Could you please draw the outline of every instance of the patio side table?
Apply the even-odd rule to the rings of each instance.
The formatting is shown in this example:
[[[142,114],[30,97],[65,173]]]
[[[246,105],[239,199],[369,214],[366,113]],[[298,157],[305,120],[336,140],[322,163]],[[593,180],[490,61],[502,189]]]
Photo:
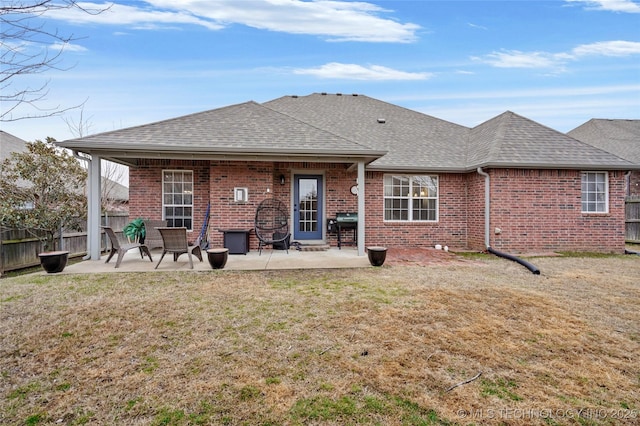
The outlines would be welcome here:
[[[218,231],[223,233],[223,237],[224,241],[223,246],[229,249],[229,254],[242,254],[246,255],[250,251],[249,238],[250,233],[253,229],[219,229]]]

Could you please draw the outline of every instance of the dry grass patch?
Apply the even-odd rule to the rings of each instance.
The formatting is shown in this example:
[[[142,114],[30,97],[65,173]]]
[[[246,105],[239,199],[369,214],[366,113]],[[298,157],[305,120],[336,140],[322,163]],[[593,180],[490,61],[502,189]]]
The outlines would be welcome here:
[[[532,260],[543,272],[537,277],[515,263],[493,257],[474,259],[474,264],[431,267],[397,266],[356,270],[69,275],[53,276],[32,275],[0,280],[0,424],[133,424],[150,425],[223,424],[386,424],[638,424],[640,392],[640,258],[615,256],[603,258],[541,258]],[[474,381],[446,390],[479,375]]]

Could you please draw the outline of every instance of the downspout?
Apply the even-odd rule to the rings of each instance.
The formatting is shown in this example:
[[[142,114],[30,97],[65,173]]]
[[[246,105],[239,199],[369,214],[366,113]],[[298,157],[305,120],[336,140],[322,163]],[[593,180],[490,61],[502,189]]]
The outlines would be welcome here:
[[[86,185],[87,191],[87,224],[91,215],[92,197],[92,193],[89,189],[90,185],[90,177],[88,172],[87,174],[87,181]],[[79,155],[77,151],[72,150],[73,156],[77,159],[83,161],[87,163],[87,170],[89,169],[91,160],[90,158]],[[88,227],[87,227],[86,250],[87,254],[81,260],[87,260],[91,259],[90,246],[90,241],[88,237]]]
[[[490,240],[489,236],[490,228],[490,178],[489,174],[483,171],[481,167],[478,167],[477,170],[478,174],[485,177],[485,234],[485,246],[488,250],[490,247]]]
[[[491,248],[489,234],[490,236],[490,178],[489,174],[483,171],[481,167],[477,167],[477,173],[485,177],[485,246],[488,252],[493,254],[516,262],[524,266],[534,274],[539,275],[540,271],[538,268],[526,261],[515,256],[501,252]]]

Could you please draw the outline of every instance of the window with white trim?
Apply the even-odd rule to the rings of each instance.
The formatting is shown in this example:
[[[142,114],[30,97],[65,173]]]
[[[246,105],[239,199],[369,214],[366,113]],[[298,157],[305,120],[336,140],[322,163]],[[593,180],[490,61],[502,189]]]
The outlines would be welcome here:
[[[434,222],[438,220],[438,176],[424,175],[384,175],[384,217],[385,221],[429,221]]]
[[[581,177],[581,195],[582,213],[608,213],[608,172],[582,172]]]
[[[193,230],[193,172],[182,170],[163,170],[163,218],[166,220],[169,227],[185,227],[189,230]]]

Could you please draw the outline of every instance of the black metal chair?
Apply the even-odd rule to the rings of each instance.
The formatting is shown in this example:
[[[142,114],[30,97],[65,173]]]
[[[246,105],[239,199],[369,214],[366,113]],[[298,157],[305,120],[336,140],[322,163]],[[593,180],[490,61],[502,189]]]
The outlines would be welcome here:
[[[270,245],[275,249],[284,249],[288,252],[290,242],[289,217],[288,210],[284,203],[274,198],[269,198],[262,201],[257,208],[255,218],[255,233],[259,241],[259,255],[261,255],[262,247]]]

